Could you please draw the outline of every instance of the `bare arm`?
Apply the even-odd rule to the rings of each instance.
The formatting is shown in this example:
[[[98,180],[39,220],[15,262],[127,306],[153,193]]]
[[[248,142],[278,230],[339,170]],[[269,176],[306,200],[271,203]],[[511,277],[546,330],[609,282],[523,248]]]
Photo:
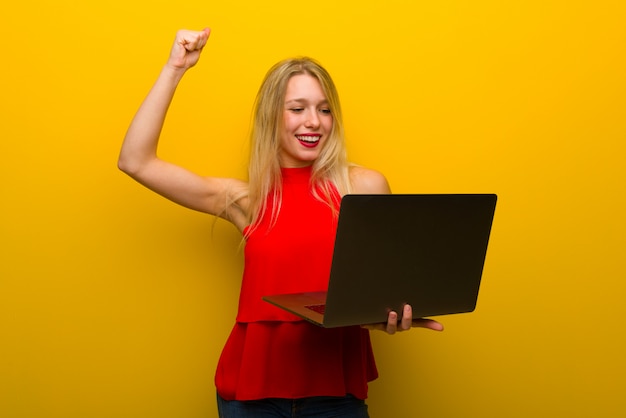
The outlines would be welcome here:
[[[247,222],[246,209],[247,198],[239,198],[247,194],[247,183],[239,180],[213,177],[202,177],[184,168],[160,159],[157,155],[158,142],[168,109],[172,101],[175,92],[184,74],[197,63],[211,31],[207,28],[202,31],[178,31],[168,60],[155,83],[135,115],[127,132],[119,156],[118,167],[140,183],[178,204],[196,210],[223,217],[234,223],[241,231]],[[231,205],[234,200],[237,204]]]

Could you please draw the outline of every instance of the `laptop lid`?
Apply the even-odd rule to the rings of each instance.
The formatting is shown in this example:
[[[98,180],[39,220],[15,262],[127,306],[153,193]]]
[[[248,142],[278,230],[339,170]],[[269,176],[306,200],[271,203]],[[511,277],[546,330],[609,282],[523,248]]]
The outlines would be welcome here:
[[[316,323],[322,322],[324,327],[333,327],[386,322],[390,309],[400,313],[405,303],[412,305],[414,318],[469,312],[475,310],[497,198],[496,194],[389,194],[385,195],[345,195],[341,203],[335,245],[323,319],[317,314],[315,319],[306,316],[307,308],[296,310],[291,306],[287,309]],[[299,298],[301,303],[308,297],[281,295],[278,300],[265,299],[282,307],[291,298]]]

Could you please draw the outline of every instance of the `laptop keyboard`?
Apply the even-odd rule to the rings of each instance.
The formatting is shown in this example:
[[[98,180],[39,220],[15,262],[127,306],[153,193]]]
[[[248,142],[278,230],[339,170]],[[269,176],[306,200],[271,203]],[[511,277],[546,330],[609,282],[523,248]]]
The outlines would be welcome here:
[[[316,305],[305,305],[306,308],[316,312],[323,315],[325,311],[325,304],[318,304]]]

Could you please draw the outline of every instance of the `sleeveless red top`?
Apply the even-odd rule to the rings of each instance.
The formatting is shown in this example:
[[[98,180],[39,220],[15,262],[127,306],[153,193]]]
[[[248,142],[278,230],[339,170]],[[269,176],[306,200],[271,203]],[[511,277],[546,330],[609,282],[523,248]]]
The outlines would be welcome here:
[[[367,382],[375,379],[377,374],[368,331],[357,326],[327,329],[309,323],[262,300],[262,296],[272,294],[327,290],[337,221],[336,212],[327,204],[315,199],[310,186],[311,167],[282,169],[282,204],[276,223],[270,226],[271,210],[259,221],[246,240],[244,269],[237,321],[224,348],[218,364],[215,380],[219,395],[226,400],[250,400],[268,398],[298,398],[316,396],[343,396],[351,394],[360,399],[367,398]],[[334,203],[338,206],[339,196],[337,192]]]

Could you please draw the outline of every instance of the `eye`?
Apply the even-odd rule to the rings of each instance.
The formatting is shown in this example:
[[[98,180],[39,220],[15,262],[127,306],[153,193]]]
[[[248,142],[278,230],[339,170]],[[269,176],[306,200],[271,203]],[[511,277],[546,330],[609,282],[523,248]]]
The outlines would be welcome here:
[[[292,112],[296,113],[300,113],[305,109],[298,107],[294,107],[296,108],[290,108],[289,110]]]
[[[320,112],[321,113],[326,115],[330,115],[331,114],[331,110],[326,108],[323,108],[319,110]]]

